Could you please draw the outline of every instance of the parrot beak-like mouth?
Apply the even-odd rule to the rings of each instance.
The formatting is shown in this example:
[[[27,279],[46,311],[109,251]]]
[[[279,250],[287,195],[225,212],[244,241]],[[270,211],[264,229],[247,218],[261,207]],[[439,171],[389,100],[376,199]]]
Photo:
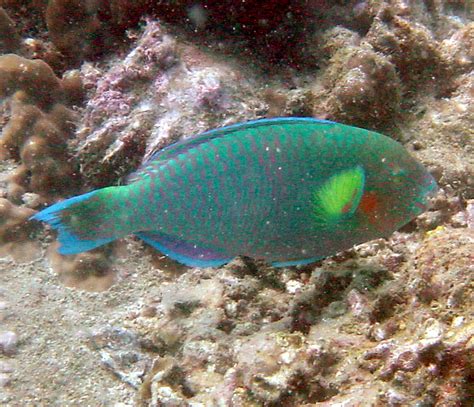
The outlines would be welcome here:
[[[422,185],[420,199],[415,205],[416,207],[420,209],[420,213],[424,212],[432,207],[432,203],[437,194],[439,189],[437,184],[435,180],[431,174],[427,173],[423,180]]]
[[[425,184],[425,195],[427,199],[429,199],[434,198],[437,194],[439,189],[437,184],[435,180],[432,175],[428,173],[425,179],[424,186]]]

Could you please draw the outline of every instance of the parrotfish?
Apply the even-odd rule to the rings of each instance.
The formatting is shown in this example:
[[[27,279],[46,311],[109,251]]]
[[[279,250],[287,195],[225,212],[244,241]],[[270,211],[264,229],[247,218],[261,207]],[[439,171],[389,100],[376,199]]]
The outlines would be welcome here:
[[[251,121],[211,130],[172,145],[156,153],[135,173],[129,177],[125,185],[103,188],[59,202],[37,213],[32,219],[46,222],[58,231],[59,253],[69,255],[87,251],[132,233],[171,258],[191,267],[218,267],[241,255],[264,260],[278,267],[310,263],[375,238],[386,237],[426,210],[428,199],[437,189],[436,182],[426,169],[410,155],[401,144],[379,133],[329,121],[309,118],[275,118]]]

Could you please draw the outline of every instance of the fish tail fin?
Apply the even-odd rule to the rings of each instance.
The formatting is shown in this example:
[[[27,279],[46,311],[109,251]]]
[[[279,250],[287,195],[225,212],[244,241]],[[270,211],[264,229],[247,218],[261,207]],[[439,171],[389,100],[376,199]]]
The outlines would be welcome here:
[[[127,218],[122,216],[120,201],[121,197],[120,187],[108,187],[70,198],[55,204],[35,214],[31,219],[48,223],[54,229],[58,231],[58,240],[61,245],[58,250],[59,254],[69,255],[84,252],[108,243],[129,233],[124,226],[124,222],[127,222]]]

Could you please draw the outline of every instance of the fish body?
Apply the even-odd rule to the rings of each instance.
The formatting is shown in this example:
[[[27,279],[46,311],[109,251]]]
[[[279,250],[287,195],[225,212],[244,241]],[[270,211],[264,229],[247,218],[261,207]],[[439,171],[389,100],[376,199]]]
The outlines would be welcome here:
[[[322,258],[371,239],[388,236],[426,209],[426,200],[437,188],[432,176],[397,142],[379,133],[332,122],[307,118],[277,118],[257,120],[209,131],[166,148],[155,155],[130,177],[127,185],[100,189],[56,204],[36,214],[34,219],[50,223],[59,232],[60,254],[73,254],[88,250],[129,234],[134,234],[173,259],[190,266],[220,266],[239,254],[265,260],[277,266],[303,264]]]

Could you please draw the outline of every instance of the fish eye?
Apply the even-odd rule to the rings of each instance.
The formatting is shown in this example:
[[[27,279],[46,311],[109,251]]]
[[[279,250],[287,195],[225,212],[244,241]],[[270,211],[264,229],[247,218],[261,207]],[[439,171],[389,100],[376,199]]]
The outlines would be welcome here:
[[[394,178],[395,181],[400,181],[402,177],[406,175],[406,170],[399,164],[395,162],[384,157],[381,161],[382,162],[384,167],[390,175],[390,176]]]

